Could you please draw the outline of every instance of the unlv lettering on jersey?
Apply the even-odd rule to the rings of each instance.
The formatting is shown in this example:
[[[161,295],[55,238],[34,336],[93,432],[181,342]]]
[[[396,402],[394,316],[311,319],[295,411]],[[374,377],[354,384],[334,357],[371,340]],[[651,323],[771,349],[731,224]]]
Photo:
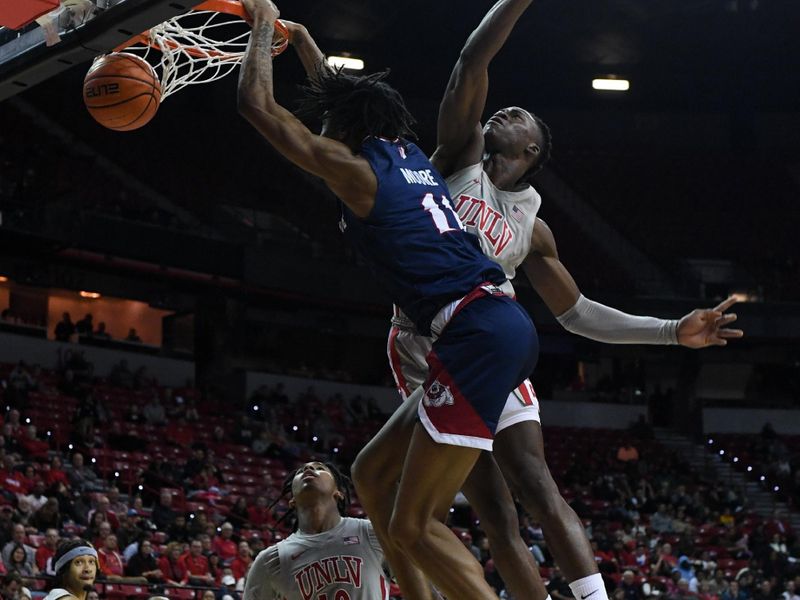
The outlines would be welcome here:
[[[490,207],[484,200],[463,194],[456,201],[456,210],[462,222],[465,227],[475,227],[485,235],[493,249],[495,256],[499,256],[514,238],[514,233],[508,226],[502,214]]]
[[[87,98],[91,98],[116,94],[119,94],[119,84],[115,83],[110,83],[106,84],[101,84],[94,86],[85,88],[85,94]]]
[[[323,559],[310,564],[295,574],[295,579],[301,594],[304,600],[309,600],[330,585],[344,583],[352,584],[356,588],[361,588],[361,574],[363,559],[359,557],[349,556],[337,556]]]

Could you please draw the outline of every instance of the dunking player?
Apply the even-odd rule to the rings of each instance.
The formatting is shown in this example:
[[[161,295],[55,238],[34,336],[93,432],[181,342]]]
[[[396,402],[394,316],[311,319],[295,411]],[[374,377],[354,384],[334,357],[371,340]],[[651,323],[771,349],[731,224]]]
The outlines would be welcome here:
[[[725,344],[727,339],[742,336],[740,330],[720,329],[737,318],[723,313],[734,303],[729,299],[712,310],[696,310],[676,322],[628,315],[585,298],[558,257],[552,232],[536,214],[542,200],[527,181],[546,161],[550,152],[550,132],[544,123],[526,110],[512,107],[496,112],[482,128],[480,124],[488,89],[488,66],[531,0],[501,0],[491,9],[468,40],[453,71],[439,111],[438,147],[431,161],[446,178],[457,211],[467,229],[479,236],[483,252],[501,265],[510,280],[521,263],[534,288],[563,326],[572,332],[609,343],[679,344],[693,348]],[[550,550],[569,580],[576,599],[608,599],[580,520],[561,497],[545,463],[537,399],[528,380],[510,395],[498,425],[493,456],[484,451],[463,489],[487,532],[495,563],[514,598],[539,600],[546,595],[529,552],[519,537],[517,514],[498,468],[527,510],[541,523]],[[408,597],[425,599],[429,593],[419,581],[413,565],[401,559],[386,530],[392,501],[386,494],[398,476],[398,462],[416,417],[414,409],[424,391],[428,374],[425,360],[431,341],[415,332],[412,323],[399,312],[394,317],[387,350],[400,393],[409,400],[360,454],[352,470],[359,496],[376,529],[390,563]]]
[[[283,495],[290,495],[289,505],[296,513],[298,530],[282,541],[262,551],[256,558],[246,578],[244,596],[245,600],[311,600],[388,600],[389,585],[383,574],[383,554],[369,520],[344,517],[349,501],[348,481],[333,465],[310,461],[290,475],[284,484]]]
[[[435,517],[435,511],[449,504],[468,476],[482,450],[491,450],[496,425],[507,397],[533,369],[539,350],[534,326],[523,309],[496,287],[507,279],[501,268],[482,254],[476,237],[465,232],[456,216],[444,182],[420,150],[400,136],[409,135],[412,119],[397,92],[385,83],[385,72],[359,78],[331,70],[310,81],[301,104],[302,112],[323,119],[323,137],[316,136],[274,99],[271,45],[277,9],[270,0],[243,1],[254,22],[239,81],[239,110],[278,151],[303,169],[322,178],[342,202],[342,227],[391,297],[423,334],[436,336],[428,360],[430,382],[409,442],[388,532],[399,547],[449,599],[480,600],[497,597],[485,581],[479,563],[448,528]]]

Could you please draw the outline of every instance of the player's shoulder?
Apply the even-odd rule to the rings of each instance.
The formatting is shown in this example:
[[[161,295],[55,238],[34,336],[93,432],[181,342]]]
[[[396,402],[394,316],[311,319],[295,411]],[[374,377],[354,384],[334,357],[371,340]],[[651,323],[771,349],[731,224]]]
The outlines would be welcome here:
[[[265,566],[279,558],[279,546],[284,543],[285,540],[268,547],[258,553],[254,560],[254,564]]]

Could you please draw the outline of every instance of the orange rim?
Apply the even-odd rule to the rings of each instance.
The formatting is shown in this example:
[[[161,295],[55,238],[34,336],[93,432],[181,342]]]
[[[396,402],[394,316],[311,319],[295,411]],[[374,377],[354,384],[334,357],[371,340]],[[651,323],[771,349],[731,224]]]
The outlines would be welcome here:
[[[207,11],[222,13],[238,17],[251,24],[251,18],[239,0],[208,0],[194,7],[190,12]],[[275,23],[275,31],[273,41],[272,55],[275,56],[281,53],[288,47],[289,39],[289,30],[279,18]],[[158,45],[151,42],[148,29],[112,50],[118,52],[134,44],[141,43],[151,46],[158,50]],[[185,51],[192,56],[200,58],[218,58],[228,56],[234,56],[229,53],[218,51],[206,52],[200,51],[192,47],[185,47]],[[167,45],[173,49],[181,48],[181,44],[167,40]]]

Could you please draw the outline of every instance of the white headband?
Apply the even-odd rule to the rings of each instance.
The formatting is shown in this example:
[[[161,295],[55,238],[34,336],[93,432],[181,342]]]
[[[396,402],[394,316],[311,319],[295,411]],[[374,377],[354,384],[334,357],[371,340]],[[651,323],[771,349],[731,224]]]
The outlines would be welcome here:
[[[59,558],[54,567],[54,571],[57,573],[62,567],[78,556],[88,555],[97,559],[98,557],[97,551],[93,548],[88,546],[79,546],[69,551]]]

